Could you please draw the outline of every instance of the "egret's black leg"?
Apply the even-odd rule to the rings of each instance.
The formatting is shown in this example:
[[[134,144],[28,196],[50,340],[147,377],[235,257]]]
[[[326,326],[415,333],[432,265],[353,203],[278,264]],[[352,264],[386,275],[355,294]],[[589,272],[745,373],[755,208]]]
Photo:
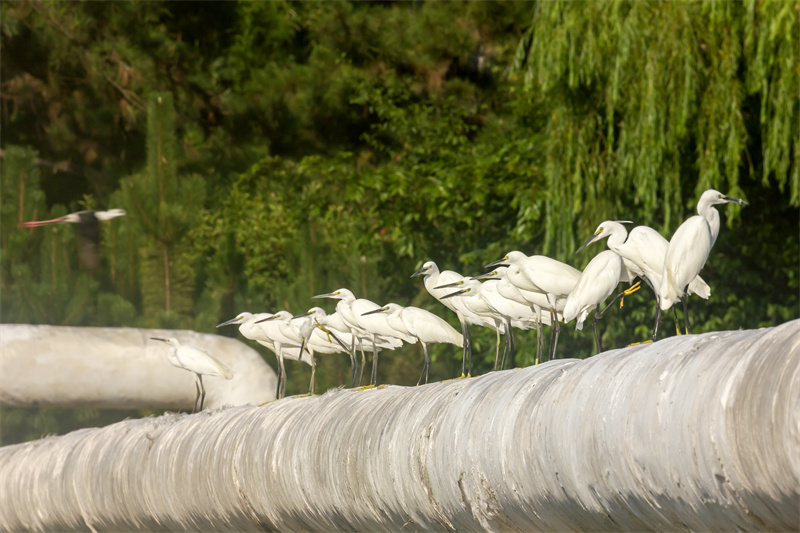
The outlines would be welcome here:
[[[551,309],[551,313],[552,313],[554,317],[555,331],[555,339],[553,345],[553,349],[551,358],[555,360],[556,356],[557,344],[560,331],[560,324],[557,311],[555,309]]]
[[[281,350],[279,357],[279,367],[280,367],[278,392],[277,399],[282,399],[285,393],[286,377],[284,358]]]
[[[363,377],[363,372],[366,365],[365,352],[364,354],[363,343],[360,338],[358,341],[359,342],[359,346],[361,353],[361,370],[360,370],[358,383],[359,387],[361,386]]]
[[[676,307],[674,306],[672,307],[673,313],[676,332],[677,335],[682,335],[680,328],[679,321],[677,314]]]
[[[198,377],[201,389],[202,394],[201,394],[199,411],[203,411],[204,400],[206,393],[206,392],[203,385],[202,379],[202,375],[198,374]]]
[[[371,385],[377,385],[377,373],[378,359],[379,349],[376,347],[374,347],[373,356],[373,363],[372,372]]]
[[[424,383],[427,384],[428,382],[428,378],[430,359],[425,343],[420,342],[423,348],[424,356],[424,360],[423,369],[417,384],[419,386],[423,381],[423,375],[424,377]]]
[[[657,342],[658,332],[661,316],[661,312],[660,303],[657,303],[657,310],[653,333],[653,342]]]
[[[684,295],[682,299],[683,301],[684,313],[686,332],[689,336],[690,332],[688,313],[688,284],[684,290]]]
[[[508,329],[509,343],[509,350],[508,369],[514,368],[515,343],[515,341],[510,319],[507,324]]]
[[[199,375],[195,373],[195,375],[196,397],[193,405],[192,414],[196,413],[198,401],[200,397],[201,393],[200,388],[198,382]]]
[[[553,341],[555,333],[555,320],[553,316],[553,310],[549,309],[551,320],[551,326],[550,324],[551,330],[549,340],[548,356],[548,360],[553,360]]]
[[[541,362],[541,339],[542,331],[540,315],[536,314],[536,310],[534,309],[534,313],[536,316],[536,322],[537,340],[535,364],[539,364]]]
[[[468,327],[465,321],[461,320],[462,332],[463,343],[462,364],[462,371],[461,375],[462,377],[466,376],[467,355],[469,350],[471,350],[469,334]]]
[[[471,377],[471,371],[472,365],[471,367],[472,355],[472,347],[473,347],[471,339],[471,335],[469,331],[468,325],[465,325],[465,328],[467,335],[469,350],[468,348],[467,372],[466,377]]]
[[[600,305],[598,304],[595,312],[592,317],[592,321],[595,340],[598,354],[602,351],[600,342],[597,329],[597,316],[600,309]]]
[[[509,335],[508,330],[506,330],[504,337],[504,349],[502,358],[500,364],[500,370],[503,370],[505,368],[506,360],[510,348]]]
[[[312,367],[310,384],[309,391],[309,395],[314,395],[315,375],[316,367],[314,354],[313,352],[309,352],[311,359]]]

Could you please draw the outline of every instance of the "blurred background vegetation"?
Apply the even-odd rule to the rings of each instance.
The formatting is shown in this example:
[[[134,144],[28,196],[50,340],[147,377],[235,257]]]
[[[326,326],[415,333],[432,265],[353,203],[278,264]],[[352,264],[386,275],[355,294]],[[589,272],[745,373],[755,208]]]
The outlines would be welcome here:
[[[455,317],[425,292],[421,280],[408,278],[426,259],[464,274],[481,274],[483,265],[512,250],[548,255],[582,268],[605,244],[573,253],[604,219],[624,219],[653,226],[668,237],[694,211],[699,194],[710,186],[750,202],[749,207],[722,206],[723,228],[702,275],[712,288],[712,299],[690,301],[693,332],[772,326],[798,317],[798,207],[800,203],[800,1],[655,3],[651,2],[416,2],[21,2],[2,5],[2,193],[0,283],[3,323],[186,328],[206,332],[242,311],[306,311],[312,295],[348,286],[360,297],[428,308],[457,325]],[[2,444],[148,413],[2,408]],[[75,229],[69,225],[21,230],[18,223],[85,209],[125,208],[128,216],[103,224],[103,264],[96,277],[79,267]],[[603,343],[608,349],[648,338],[655,308],[654,295],[644,289],[602,320]],[[409,346],[381,358],[380,382],[415,384],[423,356],[418,346]],[[343,355],[319,358],[318,390],[347,382],[349,359]],[[453,377],[460,371],[460,349],[434,346],[431,380]],[[591,332],[573,332],[569,325],[558,346],[562,357],[587,357],[594,351]],[[490,370],[494,355],[494,334],[475,331],[477,374]],[[306,390],[310,367],[289,361],[289,395]],[[532,363],[535,332],[518,332],[516,365]]]

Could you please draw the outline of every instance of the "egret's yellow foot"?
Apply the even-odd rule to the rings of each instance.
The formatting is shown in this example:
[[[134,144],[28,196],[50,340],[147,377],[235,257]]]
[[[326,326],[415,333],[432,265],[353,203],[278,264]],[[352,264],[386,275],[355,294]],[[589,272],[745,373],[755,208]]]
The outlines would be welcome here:
[[[653,339],[649,340],[631,343],[625,347],[630,347],[644,344],[653,343]]]
[[[638,281],[636,283],[629,288],[624,291],[623,290],[623,295],[621,299],[620,300],[620,308],[623,308],[624,301],[624,297],[629,295],[632,294],[640,289],[640,285],[641,283],[642,282]]]
[[[259,407],[266,405],[270,403],[272,403],[276,401],[280,400],[280,398],[275,398],[277,399],[270,400],[259,405]]]
[[[355,389],[352,390],[356,391],[361,391],[373,388],[376,388],[376,385],[372,384],[365,386]]]

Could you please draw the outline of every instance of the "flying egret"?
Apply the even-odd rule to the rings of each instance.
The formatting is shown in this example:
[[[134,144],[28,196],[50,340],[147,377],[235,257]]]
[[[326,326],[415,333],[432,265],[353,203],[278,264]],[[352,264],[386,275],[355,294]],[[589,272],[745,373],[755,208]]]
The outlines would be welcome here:
[[[676,301],[684,296],[690,282],[695,279],[705,263],[718,235],[720,226],[719,214],[713,205],[728,203],[748,204],[743,200],[727,196],[711,188],[702,194],[697,205],[698,214],[687,219],[676,231],[670,240],[665,259],[659,291],[660,303],[657,314],[654,337],[656,338],[662,310],[669,309]],[[687,334],[690,334],[687,316],[686,320]],[[684,312],[688,312],[685,306]]]
[[[593,328],[598,354],[602,351],[597,329],[596,321],[619,299],[636,291],[639,287],[638,283],[632,287],[622,292],[604,309],[600,312],[600,305],[613,293],[620,282],[629,280],[621,257],[611,250],[605,250],[596,255],[589,263],[583,271],[575,287],[566,300],[563,317],[566,324],[577,317],[576,330],[581,330],[586,319],[593,310],[592,319]]]
[[[192,412],[193,414],[197,408],[198,399],[200,404],[199,411],[203,410],[204,399],[206,394],[202,380],[203,375],[222,377],[228,380],[232,379],[233,375],[229,369],[205,351],[194,347],[181,345],[177,338],[154,338],[150,339],[163,342],[168,344],[167,360],[174,366],[190,371],[194,374],[197,394]]]
[[[629,233],[622,224],[630,222],[622,221],[604,221],[599,225],[594,233],[576,252],[576,254],[590,244],[607,237],[607,247],[622,257],[623,263],[630,273],[643,279],[654,292],[658,304],[658,287],[660,287],[662,274],[669,241],[655,230],[647,226],[636,226]],[[708,299],[710,295],[710,288],[701,277],[697,276],[690,282],[687,294],[696,294],[702,298]],[[677,313],[675,315],[676,329],[678,329]]]
[[[460,306],[460,298],[445,299],[446,294],[453,292],[446,289],[436,288],[440,286],[449,285],[466,278],[456,272],[447,270],[439,271],[438,267],[434,261],[427,261],[419,270],[412,274],[412,278],[417,276],[424,275],[423,283],[426,289],[432,296],[456,314],[460,323],[464,340],[463,347],[461,377],[469,377],[471,373],[471,365],[472,345],[468,325],[479,325],[483,327],[492,327],[492,322],[474,314]]]
[[[377,385],[377,363],[379,350],[388,344],[394,348],[401,346],[403,341],[395,335],[378,334],[377,332],[366,329],[360,321],[360,314],[379,307],[376,303],[366,299],[357,299],[350,289],[341,288],[335,291],[314,296],[313,299],[324,298],[330,298],[339,300],[336,305],[337,312],[350,329],[351,333],[358,341],[361,348],[362,358],[362,365],[364,362],[363,339],[371,338],[373,357],[373,367],[371,385]]]
[[[502,265],[508,265],[508,278],[511,283],[521,289],[546,295],[549,310],[553,319],[555,337],[552,341],[551,358],[555,358],[560,327],[558,316],[564,305],[567,297],[573,289],[580,276],[580,271],[566,264],[545,256],[527,256],[519,251],[512,251],[502,258],[485,266],[485,268],[491,268]]]
[[[386,312],[389,325],[395,329],[413,337],[420,342],[424,355],[424,362],[423,369],[417,384],[421,385],[424,375],[424,383],[428,382],[430,359],[427,349],[427,343],[450,343],[462,348],[464,340],[463,335],[459,333],[440,317],[423,309],[415,307],[404,307],[394,303],[390,303],[367,313],[367,315],[375,313]]]
[[[315,353],[338,353],[343,351],[348,354],[351,360],[351,369],[355,359],[354,355],[332,329],[325,326],[327,316],[324,310],[318,307],[314,307],[305,313],[293,316],[292,320],[297,320],[303,318],[298,329],[302,342],[300,350],[307,349],[311,358],[312,364],[312,368],[311,379],[309,389],[309,395],[314,395],[315,372],[316,368],[315,359]],[[312,334],[320,330],[324,332],[335,340],[336,344],[329,340],[323,337],[316,337]]]
[[[83,264],[94,274],[99,264],[100,222],[127,215],[124,209],[111,209],[107,211],[88,210],[71,213],[59,218],[42,221],[32,221],[24,222],[20,225],[29,228],[38,227],[47,225],[68,223],[77,224],[78,235],[80,244],[80,257]]]

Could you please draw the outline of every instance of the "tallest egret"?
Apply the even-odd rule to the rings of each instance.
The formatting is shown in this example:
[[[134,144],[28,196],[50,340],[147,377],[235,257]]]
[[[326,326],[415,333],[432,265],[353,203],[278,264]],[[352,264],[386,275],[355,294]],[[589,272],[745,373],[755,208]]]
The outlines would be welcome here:
[[[702,194],[697,205],[698,214],[687,219],[676,231],[670,240],[666,255],[659,289],[660,305],[656,321],[654,337],[656,337],[661,310],[669,309],[676,301],[684,296],[690,282],[694,280],[705,264],[711,249],[717,238],[720,226],[719,214],[713,206],[719,204],[729,203],[748,204],[743,200],[725,195],[711,188]],[[687,334],[689,333],[687,318]]]
[[[594,233],[575,253],[580,251],[593,242],[606,238],[608,248],[622,257],[624,267],[632,274],[645,280],[655,294],[658,303],[658,294],[669,241],[655,230],[647,226],[638,226],[628,232],[622,224],[625,222],[611,221],[604,221],[599,225]],[[698,275],[689,283],[687,294],[696,294],[704,299],[708,299],[710,295],[710,288]],[[677,313],[675,314],[676,330],[678,327]],[[689,319],[685,316],[687,324]]]

